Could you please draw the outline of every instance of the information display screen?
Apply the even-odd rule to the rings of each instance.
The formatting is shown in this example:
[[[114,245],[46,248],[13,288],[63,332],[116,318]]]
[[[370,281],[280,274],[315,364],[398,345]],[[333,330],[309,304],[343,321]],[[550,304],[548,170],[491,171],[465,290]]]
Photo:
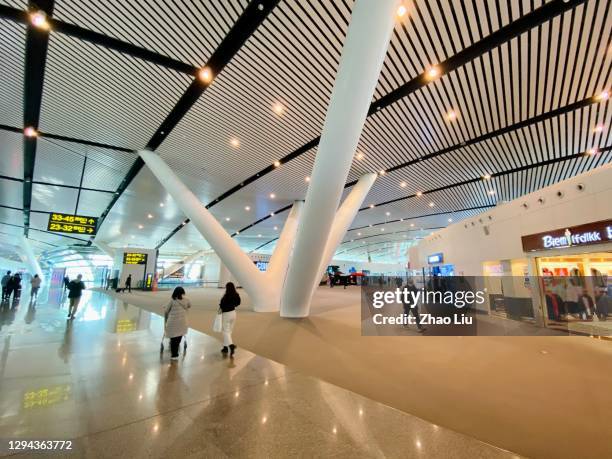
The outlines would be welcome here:
[[[56,212],[52,212],[49,216],[47,231],[54,232],[73,234],[95,235],[97,230],[98,218],[96,217],[65,214]]]
[[[147,254],[139,253],[133,253],[125,252],[123,258],[123,264],[135,265],[146,264],[147,262]]]

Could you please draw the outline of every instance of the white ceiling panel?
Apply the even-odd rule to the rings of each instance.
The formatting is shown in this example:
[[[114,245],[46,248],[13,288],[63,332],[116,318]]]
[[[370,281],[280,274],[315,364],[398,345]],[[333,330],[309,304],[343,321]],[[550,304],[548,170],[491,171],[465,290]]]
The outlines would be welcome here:
[[[23,85],[25,38],[25,26],[4,19],[0,19],[0,67],[2,77],[0,87],[0,124],[21,128],[23,123]]]
[[[78,190],[54,185],[43,185],[34,183],[32,187],[32,200],[31,209],[36,210],[74,214],[76,205]]]
[[[23,179],[23,137],[21,133],[15,133],[13,132],[0,130],[0,175],[3,175]]]
[[[11,207],[22,208],[23,204],[23,187],[21,182],[5,179],[0,179],[0,205],[9,206]]]

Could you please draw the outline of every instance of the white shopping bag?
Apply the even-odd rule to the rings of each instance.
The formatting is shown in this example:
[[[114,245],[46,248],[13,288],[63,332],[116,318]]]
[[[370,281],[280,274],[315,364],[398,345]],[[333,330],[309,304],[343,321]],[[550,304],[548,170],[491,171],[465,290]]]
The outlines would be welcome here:
[[[219,311],[219,313],[217,313],[213,324],[213,331],[218,333],[222,332],[222,315]]]

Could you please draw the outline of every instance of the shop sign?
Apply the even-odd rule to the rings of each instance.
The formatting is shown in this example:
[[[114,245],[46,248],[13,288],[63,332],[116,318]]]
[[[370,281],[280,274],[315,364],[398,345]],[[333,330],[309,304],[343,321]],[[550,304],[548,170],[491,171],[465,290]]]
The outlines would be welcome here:
[[[437,253],[428,256],[428,264],[433,264],[442,263],[443,261],[443,253]]]
[[[605,220],[577,226],[564,228],[542,233],[522,236],[523,251],[532,251],[556,249],[605,243],[612,241],[612,220]]]
[[[134,265],[146,264],[147,260],[147,254],[139,253],[133,253],[125,252],[123,256],[123,264]]]
[[[56,232],[74,234],[95,235],[98,221],[98,217],[75,215],[52,212],[49,216],[47,231],[52,232]]]

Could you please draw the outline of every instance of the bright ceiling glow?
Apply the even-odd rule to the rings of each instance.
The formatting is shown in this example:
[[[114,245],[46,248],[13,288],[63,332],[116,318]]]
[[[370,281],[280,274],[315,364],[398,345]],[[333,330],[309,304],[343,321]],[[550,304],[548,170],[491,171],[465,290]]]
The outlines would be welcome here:
[[[402,4],[397,9],[396,13],[398,18],[400,18],[404,17],[407,11],[407,10],[406,6]]]
[[[228,222],[232,219],[229,217],[227,217],[226,216],[225,221],[229,221]]]
[[[429,205],[429,207],[434,207],[435,205],[435,203],[434,202],[430,202]]]
[[[373,208],[376,206],[374,204],[369,204],[371,205],[368,207]]]
[[[276,160],[278,161],[276,161],[273,163],[274,167],[278,168],[278,166],[279,168],[281,164],[280,161]]]
[[[361,161],[362,160],[366,157],[365,156],[364,154],[360,152],[356,156],[357,159]]]
[[[597,97],[597,98],[600,102],[601,101],[607,100],[609,97],[609,92],[606,90],[602,91]]]
[[[489,190],[488,193],[489,195],[493,195],[497,192],[494,190]]]
[[[138,227],[139,229],[143,229],[145,227],[141,224],[139,224]]]
[[[240,147],[240,143],[239,139],[235,138],[232,138],[230,141],[231,146],[235,147],[233,148],[238,148]]]
[[[200,69],[198,73],[198,78],[203,82],[207,84],[211,82],[213,79],[213,74],[211,70],[207,67],[203,67],[205,68]]]
[[[386,171],[384,170],[380,170],[379,172],[379,176],[380,175],[382,176],[386,174]]]
[[[490,174],[486,174],[481,177],[485,180],[489,180],[491,179],[491,175]]]
[[[36,137],[38,136],[38,132],[33,127],[29,126],[24,129],[24,135],[27,137],[32,137],[30,138]]]
[[[275,231],[278,230],[278,226],[274,226],[273,228]]]
[[[250,211],[251,207],[250,209],[250,206],[245,206],[245,211]]]
[[[426,71],[426,75],[429,80],[432,80],[436,78],[440,75],[440,71],[438,67],[436,66],[432,66]]]
[[[598,153],[599,152],[597,148],[591,148],[588,152],[589,155],[594,155]]]
[[[386,216],[390,216],[391,215],[390,212],[387,211],[385,214]]]
[[[408,184],[404,181],[403,180],[400,184],[400,187],[405,188],[407,185]]]
[[[159,206],[163,208],[164,207],[164,203],[162,202],[160,202]]]
[[[44,30],[49,30],[49,24],[47,20],[47,16],[45,12],[41,10],[30,13],[30,21],[33,26],[39,29]]]
[[[454,220],[451,218],[449,218],[448,221],[450,223]]]
[[[417,191],[416,194],[417,197],[421,197],[423,193],[421,191]]]
[[[149,213],[147,216],[148,219],[152,219],[153,217],[153,215]]]
[[[280,102],[276,102],[273,106],[273,110],[276,115],[281,116],[283,115],[285,111],[285,107]]]
[[[455,110],[451,109],[446,114],[446,119],[449,121],[453,121],[457,118],[457,114]]]
[[[605,127],[601,124],[599,124],[594,127],[593,132],[598,133],[602,132],[604,128]]]
[[[308,176],[306,176],[305,179],[306,182],[310,182],[310,177]]]
[[[275,199],[276,195],[274,193],[270,193],[269,197],[271,198],[269,199]]]

